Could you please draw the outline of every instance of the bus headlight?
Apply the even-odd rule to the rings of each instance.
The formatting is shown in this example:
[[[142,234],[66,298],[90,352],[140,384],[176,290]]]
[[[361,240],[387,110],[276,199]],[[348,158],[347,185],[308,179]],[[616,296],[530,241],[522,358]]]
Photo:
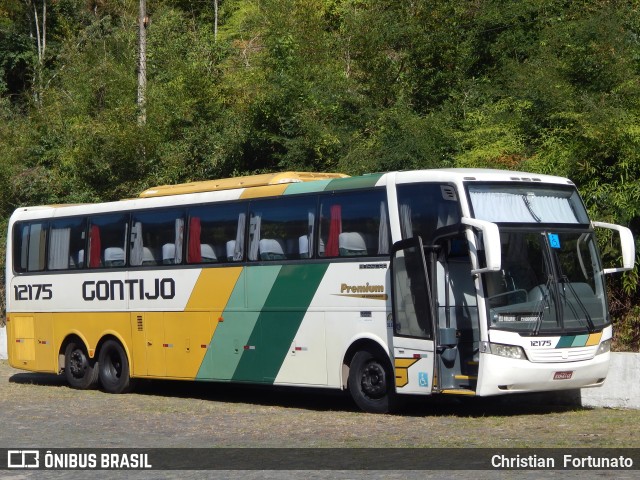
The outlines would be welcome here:
[[[490,350],[492,354],[508,358],[515,359],[520,359],[525,360],[527,359],[526,355],[524,351],[521,347],[517,346],[500,344],[490,343]]]
[[[598,349],[596,353],[596,355],[604,354],[605,353],[610,352],[612,339],[608,339],[601,342]]]

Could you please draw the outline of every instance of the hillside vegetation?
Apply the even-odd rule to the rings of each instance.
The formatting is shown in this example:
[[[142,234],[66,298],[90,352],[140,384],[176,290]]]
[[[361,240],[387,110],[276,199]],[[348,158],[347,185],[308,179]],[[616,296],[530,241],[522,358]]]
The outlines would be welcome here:
[[[0,5],[0,217],[4,223],[14,208],[30,204],[104,201],[128,197],[152,185],[282,170],[339,171],[350,174],[387,170],[441,167],[495,167],[568,176],[578,185],[593,218],[629,226],[640,235],[640,7],[635,0],[619,0],[414,0],[382,2],[371,0],[148,0],[146,110],[138,108],[138,0],[1,0]],[[611,307],[615,322],[617,348],[638,351],[640,344],[640,305],[636,272],[609,278]],[[600,245],[608,262],[617,262],[610,240],[603,238]]]

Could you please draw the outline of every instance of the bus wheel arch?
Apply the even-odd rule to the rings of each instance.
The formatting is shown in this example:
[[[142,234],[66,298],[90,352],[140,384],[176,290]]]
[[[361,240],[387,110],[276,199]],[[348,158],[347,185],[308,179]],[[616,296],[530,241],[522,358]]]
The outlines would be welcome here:
[[[98,346],[98,375],[100,384],[103,390],[109,393],[117,394],[130,392],[133,388],[135,383],[131,376],[131,362],[128,353],[123,344],[116,336],[108,335],[101,339]]]
[[[65,378],[70,387],[77,389],[87,389],[94,388],[98,385],[99,369],[99,365],[95,358],[89,356],[87,347],[84,341],[78,335],[70,334],[61,345],[59,353],[59,364],[62,363],[62,367]]]
[[[345,355],[343,365],[343,384],[346,379],[346,387],[356,404],[363,410],[370,413],[389,413],[397,407],[397,395],[395,391],[395,374],[388,353],[379,343],[369,339],[362,339],[351,345]]]

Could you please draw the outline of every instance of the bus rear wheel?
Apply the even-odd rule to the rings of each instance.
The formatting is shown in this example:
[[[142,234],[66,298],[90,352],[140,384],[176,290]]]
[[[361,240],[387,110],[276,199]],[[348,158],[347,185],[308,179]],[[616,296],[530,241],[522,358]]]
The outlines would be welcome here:
[[[99,360],[99,379],[103,389],[107,392],[116,394],[129,392],[133,387],[133,382],[130,376],[129,362],[125,351],[121,344],[115,340],[111,339],[106,341],[100,349]]]
[[[72,388],[79,389],[88,389],[96,386],[98,379],[98,365],[88,357],[85,347],[81,342],[72,341],[65,347],[65,361],[64,374],[67,382]]]
[[[396,395],[394,389],[393,377],[387,361],[371,350],[363,350],[356,353],[351,361],[348,380],[348,387],[353,400],[363,411],[371,413],[387,413],[393,410],[396,404]]]

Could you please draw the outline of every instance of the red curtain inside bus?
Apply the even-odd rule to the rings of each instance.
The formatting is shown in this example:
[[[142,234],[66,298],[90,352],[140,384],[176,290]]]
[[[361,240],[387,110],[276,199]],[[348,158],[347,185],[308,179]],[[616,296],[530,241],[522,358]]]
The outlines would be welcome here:
[[[101,247],[100,230],[97,225],[92,225],[90,231],[90,238],[89,236],[90,245],[89,268],[95,268],[100,267],[101,263]]]
[[[342,231],[341,209],[341,205],[332,205],[330,211],[330,220],[328,241],[325,250],[325,256],[330,257],[334,257],[339,255],[339,236]]]
[[[189,233],[188,254],[188,263],[199,263],[202,261],[201,246],[201,222],[199,217],[190,217]]]

